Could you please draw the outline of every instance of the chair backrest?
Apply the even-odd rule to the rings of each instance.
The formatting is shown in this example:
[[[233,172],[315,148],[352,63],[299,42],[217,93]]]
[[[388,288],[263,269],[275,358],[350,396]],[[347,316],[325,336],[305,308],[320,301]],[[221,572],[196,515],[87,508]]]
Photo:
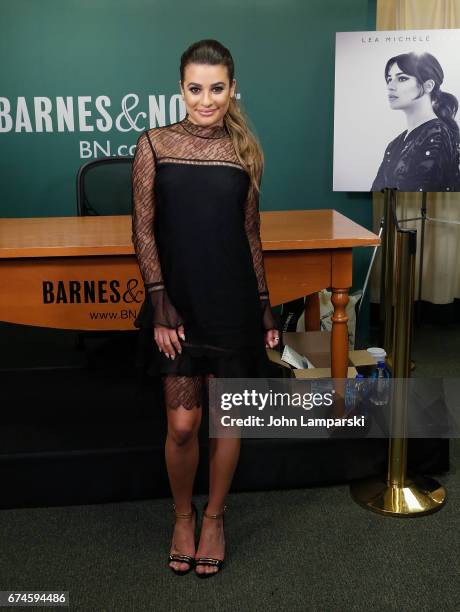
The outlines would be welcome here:
[[[122,157],[106,157],[88,162],[81,166],[77,175],[77,212],[78,216],[99,215],[113,215],[132,214],[132,189],[131,185],[132,165],[134,157],[130,156]]]

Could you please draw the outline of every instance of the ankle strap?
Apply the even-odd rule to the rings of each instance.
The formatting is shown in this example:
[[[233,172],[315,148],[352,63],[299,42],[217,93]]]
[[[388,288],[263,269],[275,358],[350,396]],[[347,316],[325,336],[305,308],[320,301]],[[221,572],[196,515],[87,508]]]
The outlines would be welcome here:
[[[218,519],[223,517],[227,507],[228,506],[224,505],[222,512],[218,514],[208,514],[204,509],[203,512],[204,516],[211,519]]]
[[[172,504],[173,511],[175,515],[176,518],[183,519],[189,519],[193,517],[195,509],[192,503],[192,510],[188,513],[177,513],[175,504]]]

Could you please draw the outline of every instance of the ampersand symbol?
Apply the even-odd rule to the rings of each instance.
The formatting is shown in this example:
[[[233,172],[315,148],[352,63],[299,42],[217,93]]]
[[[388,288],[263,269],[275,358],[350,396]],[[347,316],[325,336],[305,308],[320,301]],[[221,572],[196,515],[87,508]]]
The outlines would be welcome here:
[[[143,295],[144,292],[141,289],[134,293],[133,290],[137,287],[139,283],[137,279],[130,279],[127,283],[127,289],[123,295],[123,299],[125,303],[134,303],[132,302],[140,303],[143,299],[137,299],[140,294]]]
[[[123,97],[122,102],[122,108],[123,112],[118,115],[115,122],[118,130],[122,132],[126,132],[132,129],[139,131],[143,131],[144,127],[138,127],[137,124],[139,117],[145,119],[148,115],[144,112],[139,112],[133,119],[129,113],[138,105],[139,101],[139,96],[133,93],[127,95]],[[129,127],[125,129],[121,127],[121,120],[125,117],[129,125]],[[132,105],[128,107],[126,102],[130,99],[134,100]]]

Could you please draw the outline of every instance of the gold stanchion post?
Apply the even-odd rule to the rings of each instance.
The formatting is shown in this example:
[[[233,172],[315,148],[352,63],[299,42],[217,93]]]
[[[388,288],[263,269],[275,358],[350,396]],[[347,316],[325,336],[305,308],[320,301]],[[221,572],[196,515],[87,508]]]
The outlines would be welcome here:
[[[380,297],[383,313],[383,346],[388,356],[391,356],[393,347],[394,300],[394,264],[395,242],[395,227],[392,210],[396,208],[396,191],[393,189],[385,189],[384,196],[384,227],[382,245],[382,264],[381,287]]]
[[[389,204],[393,218],[393,227],[397,229],[395,272],[396,276],[395,293],[396,300],[393,331],[393,377],[397,380],[393,390],[392,408],[389,447],[387,480],[373,478],[352,484],[350,492],[356,502],[366,508],[384,515],[399,517],[409,517],[425,515],[437,511],[444,505],[446,498],[446,491],[439,483],[432,479],[423,477],[407,478],[407,439],[406,435],[408,380],[410,376],[410,363],[413,317],[416,240],[416,230],[404,230],[399,227],[393,199]]]

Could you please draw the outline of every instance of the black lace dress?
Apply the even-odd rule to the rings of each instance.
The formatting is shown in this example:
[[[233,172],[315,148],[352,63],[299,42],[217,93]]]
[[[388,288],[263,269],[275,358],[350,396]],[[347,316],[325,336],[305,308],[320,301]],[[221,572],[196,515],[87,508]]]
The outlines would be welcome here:
[[[265,275],[260,237],[260,219],[257,194],[251,196],[249,176],[238,160],[231,139],[224,126],[204,127],[194,124],[187,118],[174,124],[145,131],[138,139],[132,174],[133,205],[132,214],[132,240],[146,290],[145,299],[134,323],[140,330],[149,358],[148,373],[164,377],[168,405],[190,407],[200,403],[201,377],[209,373],[219,377],[256,377],[270,375],[271,367],[265,350],[264,331],[280,327],[271,310]],[[184,326],[185,340],[179,340],[183,351],[172,360],[160,352],[154,339],[153,328],[155,324],[177,329],[180,325]]]
[[[406,130],[388,144],[376,177],[370,191],[379,191],[385,188],[394,188],[404,192],[413,192],[418,191],[425,192],[460,191],[459,157],[458,144],[445,122],[436,118],[419,125],[408,134]]]

